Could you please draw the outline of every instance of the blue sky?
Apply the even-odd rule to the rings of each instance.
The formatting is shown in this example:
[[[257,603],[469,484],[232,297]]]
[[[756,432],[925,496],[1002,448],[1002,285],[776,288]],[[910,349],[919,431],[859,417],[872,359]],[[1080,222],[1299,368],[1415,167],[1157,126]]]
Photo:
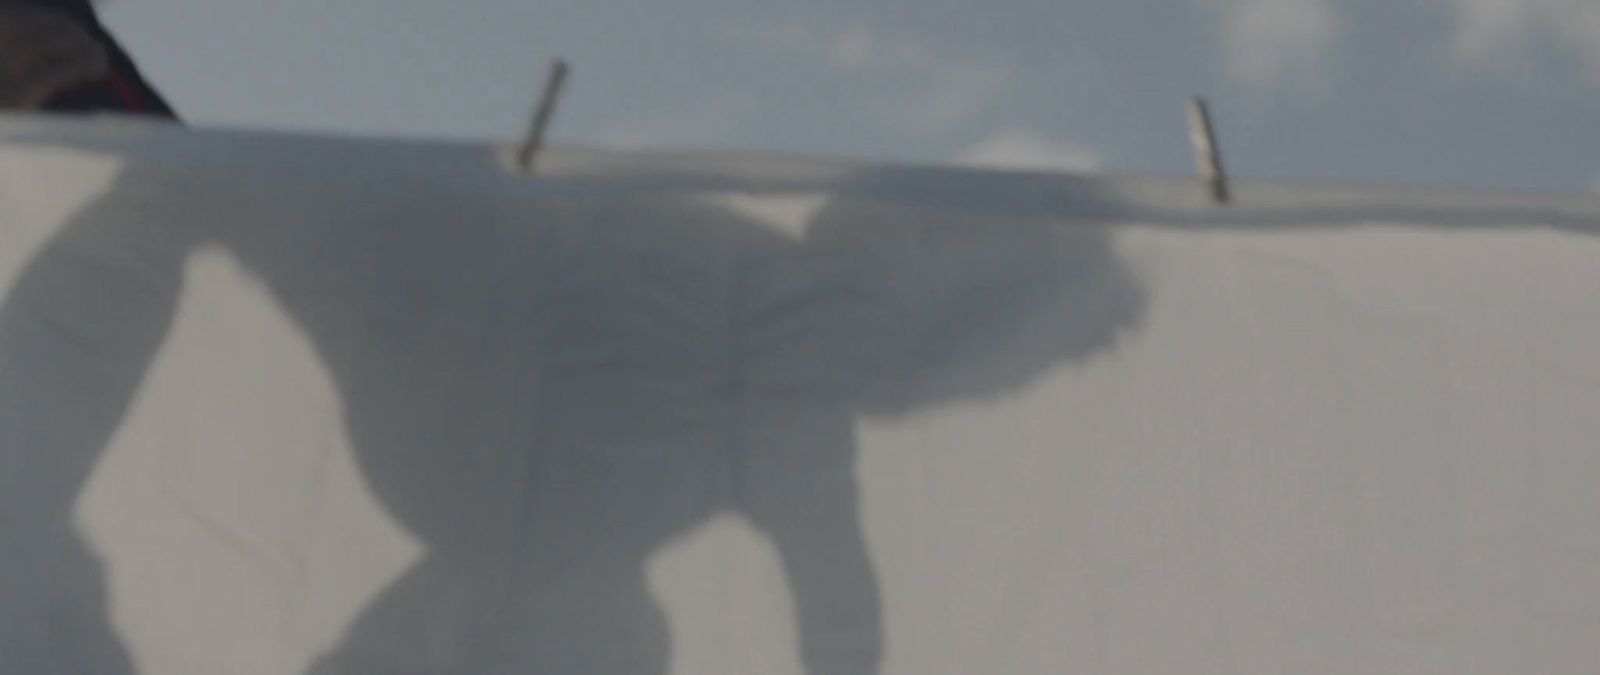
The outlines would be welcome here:
[[[681,0],[113,0],[104,7],[106,18],[152,78],[196,126],[224,126],[469,139],[514,139],[523,128],[551,57],[565,56],[576,71],[553,133],[557,143],[626,148],[688,147],[919,162],[963,162],[1090,169],[1115,173],[1176,174],[1193,170],[1182,107],[1187,95],[1203,92],[1212,102],[1230,169],[1239,176],[1362,183],[1405,183],[1564,191],[1593,190],[1600,175],[1600,1],[1576,0],[809,0],[800,2]]]

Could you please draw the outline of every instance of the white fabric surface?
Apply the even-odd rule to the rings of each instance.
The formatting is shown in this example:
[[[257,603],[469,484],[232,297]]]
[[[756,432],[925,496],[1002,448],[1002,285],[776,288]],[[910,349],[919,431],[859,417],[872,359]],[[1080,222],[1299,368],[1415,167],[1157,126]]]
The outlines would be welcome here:
[[[1250,674],[1306,673],[1595,674],[1600,652],[1600,204],[1578,198],[1238,185],[1238,206],[1211,208],[1198,181],[1075,178],[726,158],[552,152],[536,180],[507,174],[489,148],[184,131],[150,124],[0,118],[0,674],[298,675],[425,673]]]

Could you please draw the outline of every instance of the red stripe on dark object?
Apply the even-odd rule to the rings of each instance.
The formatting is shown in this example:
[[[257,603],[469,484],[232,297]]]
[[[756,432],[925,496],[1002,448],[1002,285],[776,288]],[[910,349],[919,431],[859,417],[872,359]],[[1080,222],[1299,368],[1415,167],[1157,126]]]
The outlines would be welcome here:
[[[109,83],[130,112],[147,112],[148,108],[137,91],[122,74],[114,72],[109,77]]]

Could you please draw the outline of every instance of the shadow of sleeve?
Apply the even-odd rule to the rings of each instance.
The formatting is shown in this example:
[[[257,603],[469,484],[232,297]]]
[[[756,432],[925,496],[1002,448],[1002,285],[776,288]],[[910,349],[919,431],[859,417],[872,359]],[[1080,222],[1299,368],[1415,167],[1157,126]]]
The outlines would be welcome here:
[[[847,411],[828,406],[785,406],[766,416],[752,410],[757,416],[747,431],[754,442],[746,461],[740,499],[743,511],[775,544],[796,604],[800,656],[808,674],[868,675],[879,672],[884,654],[882,598],[861,521],[859,488],[855,475],[854,421]]]
[[[815,246],[849,247],[864,253],[876,270],[890,330],[855,337],[856,342],[881,343],[876,351],[892,362],[878,382],[862,391],[859,413],[894,416],[932,405],[997,396],[1020,389],[1063,364],[1083,363],[1114,348],[1123,335],[1136,330],[1144,312],[1145,290],[1115,250],[1107,229],[1092,224],[1004,219],[982,220],[910,206],[860,201],[833,205],[814,220],[809,237]]]
[[[78,215],[28,262],[0,306],[0,542],[0,667],[0,672],[133,672],[108,622],[101,566],[73,531],[72,511],[84,484],[122,420],[151,361],[169,329],[180,289],[184,246],[162,230],[138,227],[119,207],[116,191]]]

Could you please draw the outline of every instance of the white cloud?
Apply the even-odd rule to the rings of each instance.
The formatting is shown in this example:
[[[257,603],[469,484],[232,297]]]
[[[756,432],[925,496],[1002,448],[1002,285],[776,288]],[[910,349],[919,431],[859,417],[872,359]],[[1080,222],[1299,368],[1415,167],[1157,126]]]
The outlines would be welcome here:
[[[1237,82],[1252,86],[1261,87],[1289,82],[1304,88],[1316,88],[1315,80],[1321,76],[1326,58],[1342,31],[1342,18],[1327,0],[1203,0],[1221,14],[1226,63],[1230,74]]]
[[[1003,95],[1012,82],[1012,70],[1003,67],[972,64],[947,64],[929,72],[929,84],[918,93],[908,98],[885,96],[869,104],[871,109],[876,110],[905,129],[916,133],[929,134],[939,133],[976,118]]]
[[[1464,61],[1480,65],[1498,64],[1518,50],[1537,43],[1555,44],[1571,51],[1587,65],[1592,79],[1600,83],[1600,3],[1595,0],[1434,0],[1446,4],[1457,18],[1457,30],[1454,43],[1456,55]]]
[[[919,43],[878,34],[860,25],[854,25],[833,36],[827,46],[828,61],[837,66],[855,69],[903,69],[929,71],[950,65],[949,60],[938,55],[931,49]]]
[[[819,32],[802,23],[782,23],[764,26],[737,24],[724,25],[721,31],[724,36],[741,43],[752,44],[821,59],[833,66],[849,70],[898,69],[924,70],[942,65],[945,61],[924,45],[908,40],[888,37],[857,23],[836,32]]]
[[[1100,158],[1093,150],[1076,144],[1055,139],[1029,129],[1013,128],[994,133],[967,150],[959,159],[963,165],[1002,169],[1063,171],[1074,173],[1092,173],[1100,167]]]
[[[1012,82],[1013,70],[1000,64],[976,62],[948,56],[917,41],[876,31],[859,24],[834,32],[818,32],[802,24],[791,23],[763,27],[725,26],[722,33],[730,39],[802,56],[857,75],[881,76],[885,82],[896,85],[909,82],[914,85],[910,94],[900,87],[885,87],[898,93],[885,93],[866,103],[867,109],[896,126],[915,133],[938,134],[975,118],[1002,95]]]

